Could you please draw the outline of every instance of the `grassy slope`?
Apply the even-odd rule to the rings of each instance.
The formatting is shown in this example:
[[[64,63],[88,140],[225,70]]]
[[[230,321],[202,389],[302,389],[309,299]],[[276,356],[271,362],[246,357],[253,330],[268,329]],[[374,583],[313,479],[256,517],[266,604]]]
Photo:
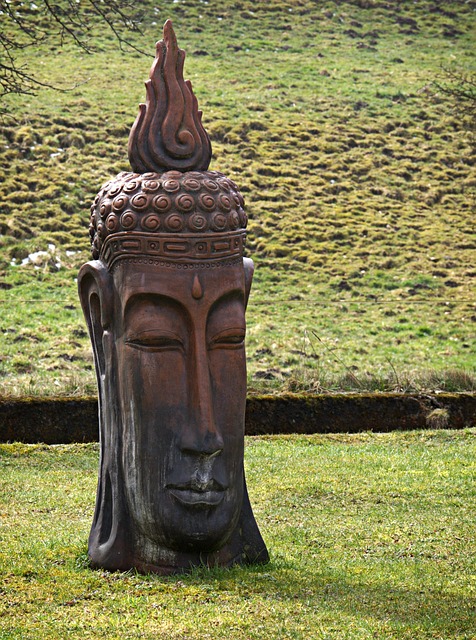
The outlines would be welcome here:
[[[150,50],[167,16],[173,19],[180,46],[187,51],[186,76],[192,80],[214,148],[212,167],[234,177],[244,192],[250,217],[248,251],[258,265],[249,311],[248,352],[252,379],[264,377],[296,389],[309,377],[320,379],[316,387],[332,386],[332,376],[347,375],[340,385],[366,386],[368,378],[396,371],[401,389],[423,371],[455,369],[468,372],[474,366],[475,276],[474,201],[474,149],[463,119],[444,96],[434,95],[432,84],[445,64],[471,69],[475,2],[313,2],[306,0],[276,0],[264,3],[209,0],[168,3],[157,9],[146,1],[142,48]],[[95,56],[83,56],[68,47],[38,52],[33,65],[41,77],[55,84],[80,85],[65,95],[48,91],[10,103],[17,123],[4,125],[0,157],[6,180],[0,185],[0,370],[4,392],[94,390],[91,356],[73,281],[80,265],[88,259],[87,232],[89,205],[101,184],[112,174],[127,168],[127,135],[141,100],[150,62],[145,57],[122,53],[99,29],[96,37],[103,50]],[[37,249],[45,249],[55,244],[54,256],[39,265],[13,266]],[[55,271],[58,251],[63,268]]]
[[[469,640],[473,638],[476,589],[474,566],[475,430],[450,431],[328,436],[248,438],[246,452],[248,483],[255,514],[271,554],[271,563],[263,567],[204,572],[169,579],[88,570],[86,559],[86,541],[93,513],[98,448],[94,445],[45,446],[41,445],[0,445],[0,512],[2,520],[2,543],[0,547],[0,639],[85,638],[247,639],[366,640],[372,638],[400,640]]]

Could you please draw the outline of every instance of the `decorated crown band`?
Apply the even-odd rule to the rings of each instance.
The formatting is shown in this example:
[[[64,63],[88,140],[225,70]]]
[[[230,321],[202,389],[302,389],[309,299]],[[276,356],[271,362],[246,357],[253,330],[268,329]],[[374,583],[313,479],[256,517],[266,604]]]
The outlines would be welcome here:
[[[102,260],[109,266],[122,257],[143,255],[175,261],[220,260],[243,254],[247,218],[244,209],[244,201],[234,182],[219,172],[207,171],[211,156],[211,146],[209,138],[201,123],[201,113],[190,82],[183,79],[184,51],[179,48],[169,19],[164,26],[164,38],[156,44],[156,56],[146,86],[146,103],[139,106],[139,114],[131,130],[128,147],[132,173],[121,173],[102,187],[91,208],[90,231],[93,258]]]

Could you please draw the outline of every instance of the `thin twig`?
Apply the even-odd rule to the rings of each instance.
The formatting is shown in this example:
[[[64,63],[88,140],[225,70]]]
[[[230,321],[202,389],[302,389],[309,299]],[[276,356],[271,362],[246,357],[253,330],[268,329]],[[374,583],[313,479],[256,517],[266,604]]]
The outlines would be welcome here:
[[[314,330],[310,330],[310,333],[315,337],[328,353],[330,353],[336,362],[345,368],[351,378],[358,387],[363,388],[365,387],[361,382],[355,375],[352,371],[350,367],[340,358],[335,354],[335,350],[328,346],[317,334]]]

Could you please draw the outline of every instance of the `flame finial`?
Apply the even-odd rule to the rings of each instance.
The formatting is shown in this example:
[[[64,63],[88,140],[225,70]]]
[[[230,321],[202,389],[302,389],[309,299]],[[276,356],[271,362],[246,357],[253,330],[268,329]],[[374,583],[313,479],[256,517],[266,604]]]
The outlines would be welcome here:
[[[139,104],[139,113],[130,133],[128,149],[130,163],[134,172],[143,173],[151,171],[159,173],[170,170],[178,170],[182,172],[197,170],[207,170],[211,157],[211,146],[209,138],[201,122],[202,113],[198,108],[198,102],[193,92],[191,82],[183,80],[183,69],[186,51],[179,49],[171,21],[167,19],[163,31],[163,39],[156,44],[156,56],[150,72],[150,78],[146,83],[146,104]]]

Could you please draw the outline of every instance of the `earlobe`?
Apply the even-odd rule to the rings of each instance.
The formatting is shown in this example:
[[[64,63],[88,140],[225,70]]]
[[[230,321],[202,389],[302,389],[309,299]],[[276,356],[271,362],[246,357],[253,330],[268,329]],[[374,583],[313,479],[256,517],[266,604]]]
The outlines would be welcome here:
[[[253,276],[254,270],[254,265],[253,261],[249,258],[243,258],[243,262],[245,274],[245,305],[247,305],[250,293]]]
[[[110,323],[112,311],[112,278],[109,272],[103,263],[98,260],[94,260],[83,265],[80,270],[78,276],[78,290],[84,314],[87,320],[89,315],[91,294],[99,296],[101,312],[100,323],[105,330]]]
[[[78,275],[78,290],[84,315],[86,320],[93,348],[98,377],[104,375],[105,369],[105,359],[103,341],[103,337],[110,325],[112,314],[112,277],[102,262],[98,261],[92,261],[83,265]]]

